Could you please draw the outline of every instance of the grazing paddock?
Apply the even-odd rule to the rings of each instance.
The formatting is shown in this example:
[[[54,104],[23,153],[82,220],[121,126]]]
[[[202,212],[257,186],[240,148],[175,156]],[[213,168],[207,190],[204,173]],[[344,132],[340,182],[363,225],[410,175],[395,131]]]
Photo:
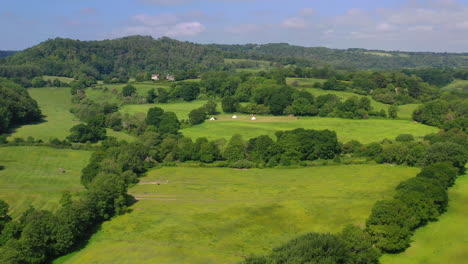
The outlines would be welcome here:
[[[290,130],[298,128],[313,129],[320,130],[327,129],[335,131],[340,141],[345,142],[352,140],[357,140],[363,143],[368,143],[380,141],[385,138],[393,139],[400,134],[408,133],[413,135],[417,138],[427,134],[438,132],[437,128],[406,120],[374,119],[358,120],[335,118],[305,117],[298,119],[290,117],[258,116],[256,121],[251,121],[249,115],[238,115],[239,119],[233,120],[231,115],[222,115],[215,121],[207,121],[201,124],[180,130],[184,135],[192,138],[205,137],[209,139],[217,139],[221,138],[228,139],[234,134],[241,134],[245,140],[262,135],[268,135],[273,138],[276,131],[281,130]]]
[[[61,140],[65,139],[70,133],[70,129],[74,126],[80,124],[80,121],[70,113],[70,109],[72,106],[71,99],[70,88],[30,88],[28,91],[32,97],[37,101],[44,116],[44,121],[36,124],[23,125],[15,130],[8,139],[11,140],[16,137],[23,138],[25,139],[30,136],[48,142],[50,139],[57,138]],[[117,132],[107,129],[108,136],[113,136],[120,140],[125,140],[130,141],[135,138],[122,132]]]
[[[46,147],[15,146],[17,147],[0,147],[0,165],[6,166],[4,170],[0,170],[0,198],[10,204],[12,217],[17,217],[31,205],[37,209],[41,209],[54,211],[58,207],[62,192],[67,191],[75,192],[83,189],[80,180],[81,171],[88,163],[91,152],[87,151],[63,149],[57,149]]]
[[[363,226],[375,201],[392,197],[396,185],[401,181],[414,176],[418,172],[418,168],[400,167],[385,165],[342,165],[338,166],[314,167],[295,169],[262,169],[240,170],[221,168],[164,168],[151,171],[140,181],[147,184],[140,184],[130,189],[130,193],[139,200],[130,208],[131,212],[104,223],[100,229],[83,249],[58,260],[54,263],[155,263],[174,264],[185,263],[198,264],[237,263],[250,254],[260,254],[268,252],[273,248],[295,237],[308,232],[339,232],[344,225],[351,224]]]
[[[30,136],[34,137],[36,139],[41,139],[45,141],[49,141],[49,139],[57,138],[62,140],[71,133],[68,131],[74,126],[80,123],[80,121],[70,113],[71,101],[70,88],[30,88],[28,91],[32,98],[37,101],[42,112],[45,117],[45,122],[34,124],[24,125],[20,127],[11,135],[9,139],[16,137],[26,138]]]

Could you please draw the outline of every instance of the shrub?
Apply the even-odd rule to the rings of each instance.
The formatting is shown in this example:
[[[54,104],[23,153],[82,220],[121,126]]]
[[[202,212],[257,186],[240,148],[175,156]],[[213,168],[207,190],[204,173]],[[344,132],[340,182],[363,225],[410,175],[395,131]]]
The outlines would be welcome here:
[[[401,134],[397,136],[395,140],[398,142],[407,142],[414,141],[414,139],[413,135],[409,134]]]

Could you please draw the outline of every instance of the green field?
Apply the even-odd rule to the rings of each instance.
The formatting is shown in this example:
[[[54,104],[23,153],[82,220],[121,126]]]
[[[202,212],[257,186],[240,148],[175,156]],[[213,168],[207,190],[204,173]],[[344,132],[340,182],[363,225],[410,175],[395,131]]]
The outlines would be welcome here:
[[[249,254],[261,254],[299,235],[309,232],[338,232],[346,224],[363,225],[375,201],[393,196],[395,186],[401,181],[414,176],[418,172],[418,168],[400,167],[385,165],[342,165],[338,166],[316,167],[297,169],[262,169],[240,170],[221,168],[166,168],[150,171],[147,176],[141,179],[141,183],[129,190],[139,201],[130,208],[131,212],[104,223],[85,248],[80,251],[60,259],[55,263],[151,263],[168,264],[189,263],[193,264],[226,263],[236,263]],[[162,181],[161,185],[151,184]]]
[[[150,108],[155,107],[159,107],[163,109],[167,112],[175,112],[179,120],[188,119],[188,116],[191,111],[202,106],[207,103],[207,100],[198,100],[190,102],[175,102],[160,104],[162,103],[150,104],[128,105],[122,106],[120,111],[123,113],[127,113],[131,114],[142,113],[146,114]],[[218,111],[221,111],[221,106],[218,101]]]
[[[35,124],[25,125],[18,128],[14,133],[10,135],[9,140],[17,137],[26,139],[27,137],[31,136],[37,139],[41,139],[45,141],[55,138],[63,140],[70,134],[69,129],[81,122],[75,117],[69,111],[72,106],[71,101],[70,88],[31,88],[27,90],[33,99],[37,101],[42,112],[45,117],[45,122]],[[108,135],[113,136],[120,140],[125,140],[129,141],[133,140],[133,137],[122,132],[117,132],[107,129]]]
[[[437,222],[431,223],[424,227],[417,230],[412,238],[414,242],[412,243],[410,248],[403,253],[395,255],[384,255],[381,259],[381,264],[437,264],[441,263],[460,264],[465,264],[468,260],[468,229],[465,227],[468,222],[468,177],[466,175],[456,181],[456,185],[449,190],[449,199],[450,199],[448,211],[441,216]]]
[[[82,190],[82,186],[80,182],[81,169],[87,165],[91,152],[65,149],[56,149],[45,147],[27,147],[20,146],[16,147],[0,147],[0,164],[6,167],[4,170],[0,170],[0,198],[10,204],[11,208],[11,214],[14,218],[18,216],[31,205],[38,209],[54,210],[58,206],[62,191],[67,190],[73,192]],[[61,168],[67,171],[63,174],[59,169]]]
[[[10,136],[10,139],[16,137],[26,138],[30,136],[47,141],[53,138],[65,139],[65,137],[69,135],[69,129],[74,126],[80,123],[69,111],[71,107],[71,101],[70,88],[28,88],[29,93],[38,103],[42,112],[45,117],[46,122],[37,124],[25,125],[17,129],[17,131]]]
[[[231,116],[223,115],[216,121],[207,121],[201,124],[180,130],[184,135],[192,138],[205,137],[209,139],[216,139],[223,138],[228,139],[234,134],[241,134],[245,140],[262,135],[268,135],[274,138],[274,133],[279,130],[290,130],[298,128],[314,129],[319,130],[328,129],[336,132],[340,141],[345,142],[352,140],[357,140],[363,143],[367,143],[379,141],[385,138],[394,139],[398,134],[408,133],[418,137],[437,132],[437,128],[417,123],[412,121],[402,120],[378,119],[357,120],[336,118],[306,117],[299,119],[288,117],[257,116],[257,121],[251,121],[247,115],[239,115],[239,119],[232,119]]]
[[[441,89],[444,91],[458,91],[468,93],[468,80],[455,80]]]

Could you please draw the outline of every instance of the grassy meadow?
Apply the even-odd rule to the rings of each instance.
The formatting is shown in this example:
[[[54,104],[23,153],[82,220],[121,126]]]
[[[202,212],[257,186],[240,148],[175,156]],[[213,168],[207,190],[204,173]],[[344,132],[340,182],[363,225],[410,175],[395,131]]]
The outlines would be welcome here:
[[[69,111],[72,106],[71,101],[70,88],[54,88],[49,87],[45,88],[32,88],[28,89],[29,94],[37,101],[46,121],[35,124],[24,125],[18,128],[10,135],[9,140],[17,137],[25,139],[30,136],[45,141],[55,138],[63,140],[70,134],[69,129],[81,122]],[[134,137],[122,132],[117,132],[107,129],[107,135],[116,137],[117,139],[130,141],[134,139]]]
[[[283,116],[276,117],[272,116],[257,116],[257,121],[251,121],[249,115],[239,115],[239,119],[232,119],[230,115],[223,115],[216,121],[207,121],[201,124],[180,130],[184,135],[192,138],[205,137],[209,139],[216,139],[223,138],[228,139],[234,134],[241,134],[245,140],[262,135],[268,135],[274,138],[274,133],[279,130],[290,130],[298,128],[313,129],[320,130],[327,129],[335,131],[340,141],[345,142],[352,140],[357,140],[363,143],[367,143],[379,141],[385,138],[393,139],[400,134],[409,133],[417,137],[423,136],[427,134],[438,132],[437,128],[406,120],[374,119],[359,120],[335,118],[305,117],[299,119]]]
[[[149,104],[125,105],[121,107],[120,111],[123,113],[127,113],[131,114],[142,113],[146,114],[150,108],[155,107],[159,107],[163,109],[167,112],[175,112],[179,120],[187,119],[190,112],[194,109],[202,107],[203,105],[207,103],[207,100],[197,100],[190,102],[186,102],[182,101],[178,102],[163,103]],[[218,101],[218,111],[221,111],[221,106]]]
[[[384,255],[381,259],[381,264],[437,264],[441,263],[460,264],[467,263],[468,257],[468,230],[466,226],[468,218],[468,176],[465,175],[458,179],[455,185],[449,191],[449,206],[447,211],[441,216],[437,222],[430,223],[426,226],[416,230],[415,234],[412,238],[413,241],[410,248],[402,253],[394,255]]]
[[[71,107],[71,101],[70,88],[30,88],[28,91],[32,98],[37,101],[42,112],[45,117],[45,122],[34,124],[25,125],[18,128],[10,137],[10,139],[16,137],[26,138],[30,136],[34,137],[36,139],[41,139],[45,141],[48,141],[53,138],[65,139],[65,137],[69,135],[70,128],[80,123],[78,119],[72,115],[69,111]]]
[[[60,197],[62,192],[67,190],[73,192],[79,191],[83,188],[80,182],[81,169],[88,164],[91,153],[92,152],[66,149],[58,149],[43,147],[15,146],[17,147],[0,147],[0,165],[6,166],[4,170],[0,170],[0,198],[10,204],[12,217],[17,217],[31,205],[38,209],[54,210],[59,204]],[[62,173],[59,168],[63,168],[66,172]]]
[[[340,165],[335,166],[294,169],[261,169],[241,170],[222,168],[164,168],[151,171],[130,192],[139,201],[130,208],[131,212],[104,223],[100,231],[93,236],[85,248],[60,259],[53,263],[152,263],[167,264],[190,263],[194,264],[225,263],[237,263],[247,255],[265,253],[277,246],[299,235],[309,232],[338,232],[347,224],[363,225],[375,201],[393,196],[395,187],[398,183],[415,175],[419,169],[386,165]],[[161,181],[161,185],[153,184]]]

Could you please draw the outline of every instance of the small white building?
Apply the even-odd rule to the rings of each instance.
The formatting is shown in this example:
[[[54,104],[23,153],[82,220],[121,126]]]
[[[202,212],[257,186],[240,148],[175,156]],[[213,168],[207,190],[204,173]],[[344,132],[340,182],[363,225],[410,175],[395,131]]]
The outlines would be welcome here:
[[[239,116],[236,115],[232,116],[232,119],[237,119],[238,117]]]
[[[152,74],[151,76],[151,80],[155,81],[160,80],[160,75],[158,74]]]
[[[167,74],[166,79],[170,81],[175,81],[175,77],[173,75],[169,74]]]

